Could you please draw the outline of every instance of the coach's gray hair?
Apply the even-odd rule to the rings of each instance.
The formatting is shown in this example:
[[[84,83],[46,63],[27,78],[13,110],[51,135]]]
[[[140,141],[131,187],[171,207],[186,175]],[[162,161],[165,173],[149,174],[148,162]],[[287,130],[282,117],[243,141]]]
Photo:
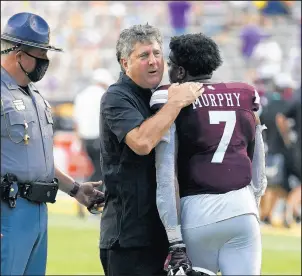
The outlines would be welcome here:
[[[133,51],[134,46],[138,42],[142,43],[146,42],[150,42],[157,41],[162,48],[162,37],[160,33],[159,29],[147,24],[145,25],[134,25],[128,29],[124,29],[120,34],[116,47],[116,54],[117,60],[120,64],[122,72],[124,69],[121,63],[120,62],[121,58],[129,58],[129,57]]]

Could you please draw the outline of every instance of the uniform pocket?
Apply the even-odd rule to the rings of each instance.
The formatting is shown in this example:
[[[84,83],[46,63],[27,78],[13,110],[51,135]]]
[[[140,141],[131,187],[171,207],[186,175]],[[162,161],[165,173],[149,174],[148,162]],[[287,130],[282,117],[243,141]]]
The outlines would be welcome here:
[[[7,112],[3,112],[3,114],[1,114],[1,135],[5,137],[11,137],[15,142],[19,142],[23,140],[25,133],[26,135],[26,131],[25,127],[27,126],[27,132],[30,137],[34,137],[34,135],[33,126],[35,122],[33,114],[32,114],[28,111],[20,111],[18,112],[16,111],[11,110]]]

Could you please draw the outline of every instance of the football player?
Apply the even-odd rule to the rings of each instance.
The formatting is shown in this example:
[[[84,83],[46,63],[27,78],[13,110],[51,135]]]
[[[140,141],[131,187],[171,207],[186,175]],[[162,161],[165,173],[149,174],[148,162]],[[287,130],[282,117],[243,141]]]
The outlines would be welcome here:
[[[160,216],[165,227],[170,243],[170,253],[164,265],[171,275],[182,275],[180,269],[188,276],[193,272],[192,267],[201,267],[216,273],[220,270],[223,275],[259,275],[261,270],[261,238],[259,222],[259,203],[267,184],[265,173],[264,149],[262,130],[266,127],[261,125],[257,112],[259,108],[259,96],[254,87],[242,82],[231,82],[227,81],[211,82],[212,74],[222,63],[218,46],[212,39],[202,34],[188,34],[171,38],[168,63],[170,83],[181,83],[189,81],[203,82],[205,91],[193,104],[183,109],[174,124],[156,148],[157,192],[157,204]],[[151,99],[150,106],[156,111],[167,101],[167,84],[156,89]],[[180,195],[180,209],[178,201]]]

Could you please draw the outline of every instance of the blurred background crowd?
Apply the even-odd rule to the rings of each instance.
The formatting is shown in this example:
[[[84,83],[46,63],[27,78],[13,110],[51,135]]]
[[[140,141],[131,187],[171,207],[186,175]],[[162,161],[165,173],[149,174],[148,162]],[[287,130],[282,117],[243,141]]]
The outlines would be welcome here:
[[[290,226],[301,221],[301,179],[291,167],[295,161],[288,162],[293,152],[289,150],[280,133],[277,119],[292,101],[300,101],[299,108],[301,117],[301,42],[301,1],[1,1],[1,26],[4,26],[10,16],[17,12],[26,11],[37,13],[47,20],[51,28],[51,43],[65,49],[63,54],[50,54],[51,63],[48,72],[43,80],[36,85],[45,98],[52,103],[55,133],[55,157],[63,168],[80,180],[80,178],[98,180],[100,173],[97,165],[99,160],[98,143],[98,119],[100,96],[108,86],[118,79],[120,68],[115,55],[116,41],[121,30],[131,25],[148,23],[157,27],[161,30],[164,40],[164,55],[168,56],[168,45],[171,36],[187,33],[202,32],[212,37],[220,47],[224,63],[215,73],[213,81],[243,81],[254,85],[260,94],[262,103],[261,118],[269,128],[266,135],[269,181],[268,192],[261,205],[261,218],[264,224]],[[290,124],[290,137],[292,145],[301,144],[301,118],[295,117],[290,119],[283,116]],[[163,82],[169,82],[165,71]],[[79,208],[79,215],[84,216],[85,212]]]

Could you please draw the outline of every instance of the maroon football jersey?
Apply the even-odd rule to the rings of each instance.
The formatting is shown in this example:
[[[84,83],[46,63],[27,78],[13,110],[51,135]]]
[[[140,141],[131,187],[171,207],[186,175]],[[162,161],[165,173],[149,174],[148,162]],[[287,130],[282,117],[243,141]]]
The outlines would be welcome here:
[[[177,132],[179,141],[178,158],[178,177],[180,188],[180,196],[185,196],[197,194],[212,193],[224,193],[242,188],[248,185],[251,180],[251,161],[247,153],[248,144],[254,140],[256,125],[254,111],[259,110],[259,96],[256,90],[248,84],[237,82],[230,83],[204,84],[205,91],[194,103],[183,109],[176,120]]]

